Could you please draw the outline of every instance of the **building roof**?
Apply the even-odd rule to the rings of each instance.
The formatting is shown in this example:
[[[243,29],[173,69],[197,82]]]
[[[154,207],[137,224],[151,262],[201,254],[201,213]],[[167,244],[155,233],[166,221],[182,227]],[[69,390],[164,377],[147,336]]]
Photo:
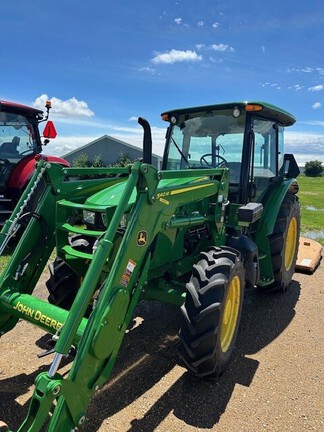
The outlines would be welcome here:
[[[104,135],[100,137],[83,146],[77,148],[70,152],[65,154],[63,157],[66,157],[73,156],[73,154],[78,153],[81,151],[85,150],[90,147],[105,139],[107,139],[121,145],[122,146],[127,147],[133,150],[141,152],[143,148],[135,146],[108,135]],[[158,158],[158,159],[162,159],[162,157],[158,155],[152,153],[152,156]]]

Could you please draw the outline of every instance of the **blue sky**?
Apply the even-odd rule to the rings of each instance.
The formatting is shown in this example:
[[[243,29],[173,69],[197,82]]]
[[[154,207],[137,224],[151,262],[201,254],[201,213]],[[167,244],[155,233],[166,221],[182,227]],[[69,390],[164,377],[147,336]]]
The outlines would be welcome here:
[[[229,101],[256,100],[266,101],[284,108],[297,118],[296,124],[286,130],[286,152],[294,153],[299,164],[316,159],[324,161],[324,1],[318,0],[304,2],[271,0],[271,2],[226,0],[168,0],[157,2],[151,0],[125,1],[95,0],[91,1],[59,0],[53,2],[16,0],[12,2],[1,2],[2,56],[0,90],[0,99],[15,101],[42,108],[47,97],[52,100],[51,118],[55,123],[59,136],[47,146],[46,152],[61,155],[106,134],[140,146],[142,131],[134,119],[139,116],[147,118],[152,126],[155,153],[162,154],[166,124],[160,120],[160,112],[173,108],[218,103]]]

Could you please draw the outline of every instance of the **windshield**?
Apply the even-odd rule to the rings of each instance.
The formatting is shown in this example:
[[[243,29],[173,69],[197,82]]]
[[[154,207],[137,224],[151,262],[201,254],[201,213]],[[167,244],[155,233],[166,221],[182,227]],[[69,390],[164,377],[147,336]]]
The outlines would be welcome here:
[[[217,111],[209,115],[203,115],[191,118],[173,126],[170,138],[170,144],[167,165],[167,169],[173,170],[191,168],[214,167],[227,167],[231,168],[231,182],[239,182],[242,153],[245,125],[245,113],[243,112],[235,119],[232,114],[232,109],[223,110]]]
[[[0,159],[20,159],[37,151],[37,143],[34,131],[34,127],[25,116],[18,114],[12,113],[0,112]]]

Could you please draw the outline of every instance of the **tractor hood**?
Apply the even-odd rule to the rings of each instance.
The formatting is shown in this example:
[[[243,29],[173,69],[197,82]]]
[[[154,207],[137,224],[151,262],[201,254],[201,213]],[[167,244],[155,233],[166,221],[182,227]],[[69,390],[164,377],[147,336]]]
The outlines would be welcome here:
[[[87,199],[85,203],[85,207],[95,210],[103,210],[109,207],[116,207],[118,204],[125,188],[128,179],[126,179],[120,183],[115,184],[93,195]],[[176,187],[185,185],[189,185],[193,183],[197,184],[197,182],[209,180],[208,176],[201,177],[194,176],[196,177],[189,177],[182,179],[173,179],[161,180],[159,184],[158,190],[171,190]],[[130,207],[135,201],[137,192],[135,188],[128,203]]]
[[[117,206],[124,191],[127,182],[125,178],[125,181],[113,185],[96,193],[87,199],[85,203],[85,206],[94,210],[100,210],[104,209],[108,207],[115,207]],[[136,190],[134,189],[130,200],[130,204],[133,204],[136,198]]]

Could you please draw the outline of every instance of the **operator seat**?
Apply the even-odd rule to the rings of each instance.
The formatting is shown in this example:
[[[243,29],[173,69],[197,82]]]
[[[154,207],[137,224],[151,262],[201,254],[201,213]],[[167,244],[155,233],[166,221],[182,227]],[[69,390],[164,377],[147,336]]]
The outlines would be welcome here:
[[[18,144],[19,146],[20,138],[16,136],[14,136],[11,142],[4,142],[0,147],[0,152],[3,153],[11,155],[15,155],[19,154],[19,151],[17,150]]]
[[[230,170],[229,196],[232,203],[239,203],[240,182],[241,164],[241,162],[228,162],[227,166]]]

